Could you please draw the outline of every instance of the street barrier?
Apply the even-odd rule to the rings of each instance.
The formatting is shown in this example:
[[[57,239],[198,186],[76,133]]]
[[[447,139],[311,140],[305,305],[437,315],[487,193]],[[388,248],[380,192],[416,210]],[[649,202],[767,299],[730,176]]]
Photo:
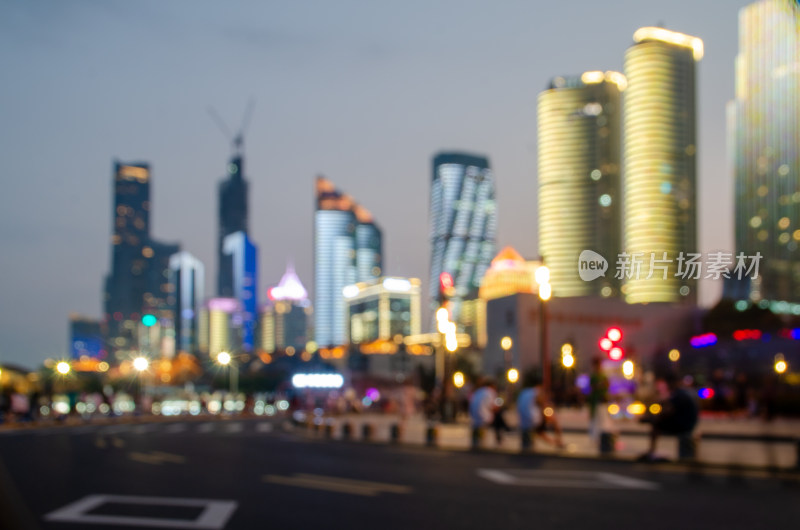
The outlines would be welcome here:
[[[348,422],[347,422],[342,425],[342,439],[346,440],[350,440],[352,437],[352,426],[353,425]]]
[[[373,437],[374,431],[373,425],[369,424],[366,423],[362,425],[362,440],[365,441],[371,441]]]
[[[438,432],[437,428],[433,425],[428,424],[426,431],[426,445],[430,447],[435,447],[437,444]]]
[[[402,432],[400,424],[395,423],[390,426],[390,439],[391,443],[396,444],[400,443]]]

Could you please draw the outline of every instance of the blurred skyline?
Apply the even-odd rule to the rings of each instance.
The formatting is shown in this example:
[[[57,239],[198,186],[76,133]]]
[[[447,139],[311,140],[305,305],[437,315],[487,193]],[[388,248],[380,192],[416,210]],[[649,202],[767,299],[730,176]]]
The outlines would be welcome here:
[[[212,105],[235,132],[250,96],[257,102],[245,140],[245,175],[250,183],[250,233],[260,248],[260,302],[292,260],[303,283],[313,292],[313,242],[314,178],[322,173],[371,212],[384,232],[385,274],[419,277],[426,293],[430,253],[428,214],[432,155],[444,149],[462,150],[488,156],[495,175],[498,206],[498,249],[510,244],[527,258],[537,258],[536,99],[552,77],[592,70],[622,70],[623,57],[637,28],[657,24],[704,39],[705,56],[698,66],[698,129],[699,251],[733,251],[733,195],[726,143],[725,104],[733,97],[739,11],[749,1],[637,1],[548,3],[519,1],[371,2],[118,2],[85,1],[34,3],[12,0],[0,5],[0,66],[3,72],[0,143],[6,174],[0,202],[0,271],[0,361],[34,367],[46,358],[67,356],[69,313],[101,317],[102,278],[109,271],[113,160],[151,163],[152,235],[160,241],[177,242],[206,265],[207,293],[214,294],[216,273],[217,187],[224,174],[232,146],[206,111]],[[721,292],[721,281],[701,285],[701,304],[714,303]]]

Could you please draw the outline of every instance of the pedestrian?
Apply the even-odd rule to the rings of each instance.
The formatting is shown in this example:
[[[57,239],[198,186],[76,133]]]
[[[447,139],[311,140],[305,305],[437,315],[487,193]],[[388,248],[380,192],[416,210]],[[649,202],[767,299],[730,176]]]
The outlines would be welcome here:
[[[504,404],[498,407],[495,407],[494,414],[491,424],[494,431],[497,445],[502,445],[503,433],[508,432],[511,430],[505,420],[504,413],[506,409],[506,405]]]
[[[533,445],[533,435],[538,435],[546,442],[558,448],[563,448],[562,433],[557,417],[544,392],[541,383],[538,379],[530,378],[526,382],[517,399],[517,410],[519,418],[519,425],[522,441],[522,450],[529,450]],[[548,427],[554,431],[554,437],[550,436],[547,432]]]
[[[480,442],[486,427],[490,425],[494,418],[495,405],[495,401],[497,397],[496,386],[492,380],[486,379],[480,381],[478,387],[473,393],[470,400],[469,407],[472,429],[472,448],[476,449],[480,446]]]
[[[664,434],[682,437],[691,436],[699,417],[699,409],[694,399],[682,385],[680,379],[677,374],[671,373],[664,378],[670,393],[668,399],[663,402],[659,413],[645,417],[642,421],[651,424],[650,442],[648,452],[641,456],[640,460],[650,461],[655,460],[655,450],[658,437]]]
[[[589,379],[589,392],[588,399],[590,423],[589,434],[593,440],[597,440],[600,436],[603,429],[603,415],[608,398],[609,380],[602,368],[602,358],[598,357],[592,357],[592,369]]]

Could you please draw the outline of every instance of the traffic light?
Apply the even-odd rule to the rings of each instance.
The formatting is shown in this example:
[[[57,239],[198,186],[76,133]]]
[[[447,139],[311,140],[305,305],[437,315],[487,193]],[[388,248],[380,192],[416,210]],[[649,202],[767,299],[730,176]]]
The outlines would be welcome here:
[[[452,275],[448,272],[445,271],[440,274],[439,279],[439,296],[440,304],[452,297],[455,293],[454,280]]]
[[[605,351],[610,359],[614,361],[620,361],[624,356],[624,350],[619,343],[623,336],[622,330],[618,327],[610,327],[607,331],[605,336],[600,339],[599,343],[601,350]]]

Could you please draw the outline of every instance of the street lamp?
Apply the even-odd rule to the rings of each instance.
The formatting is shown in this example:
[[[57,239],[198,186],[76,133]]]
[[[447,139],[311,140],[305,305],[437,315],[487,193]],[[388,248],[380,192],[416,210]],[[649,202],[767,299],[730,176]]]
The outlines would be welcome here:
[[[546,303],[550,298],[552,294],[552,288],[549,282],[550,278],[550,272],[548,267],[542,265],[535,270],[535,279],[539,287],[539,297],[541,302],[540,319],[540,341],[542,376],[542,384],[543,392],[548,396],[551,386],[550,361],[548,349],[548,337]]]
[[[453,378],[453,382],[456,388],[461,388],[463,387],[465,382],[465,378],[463,373],[459,371],[458,371],[454,373]]]
[[[146,357],[140,356],[133,359],[133,366],[136,371],[141,373],[147,370],[149,366],[149,361]]]
[[[71,370],[71,367],[69,363],[65,361],[61,361],[56,364],[56,370],[59,374],[63,375],[67,375]]]
[[[783,354],[778,353],[775,357],[774,369],[776,373],[781,374],[785,373],[788,367],[788,365],[785,360]]]
[[[514,384],[518,381],[519,377],[519,373],[517,369],[515,368],[510,368],[507,372],[507,378],[509,382],[509,383]]]
[[[635,370],[634,363],[630,360],[626,360],[622,366],[622,372],[624,377],[629,380],[633,379],[634,375],[634,368]]]
[[[230,353],[223,351],[218,354],[216,360],[222,366],[228,367],[229,373],[229,392],[235,396],[238,392],[238,367]]]
[[[503,336],[500,342],[500,345],[503,351],[504,368],[507,372],[511,368],[511,364],[510,351],[513,345],[513,340],[508,336]]]

